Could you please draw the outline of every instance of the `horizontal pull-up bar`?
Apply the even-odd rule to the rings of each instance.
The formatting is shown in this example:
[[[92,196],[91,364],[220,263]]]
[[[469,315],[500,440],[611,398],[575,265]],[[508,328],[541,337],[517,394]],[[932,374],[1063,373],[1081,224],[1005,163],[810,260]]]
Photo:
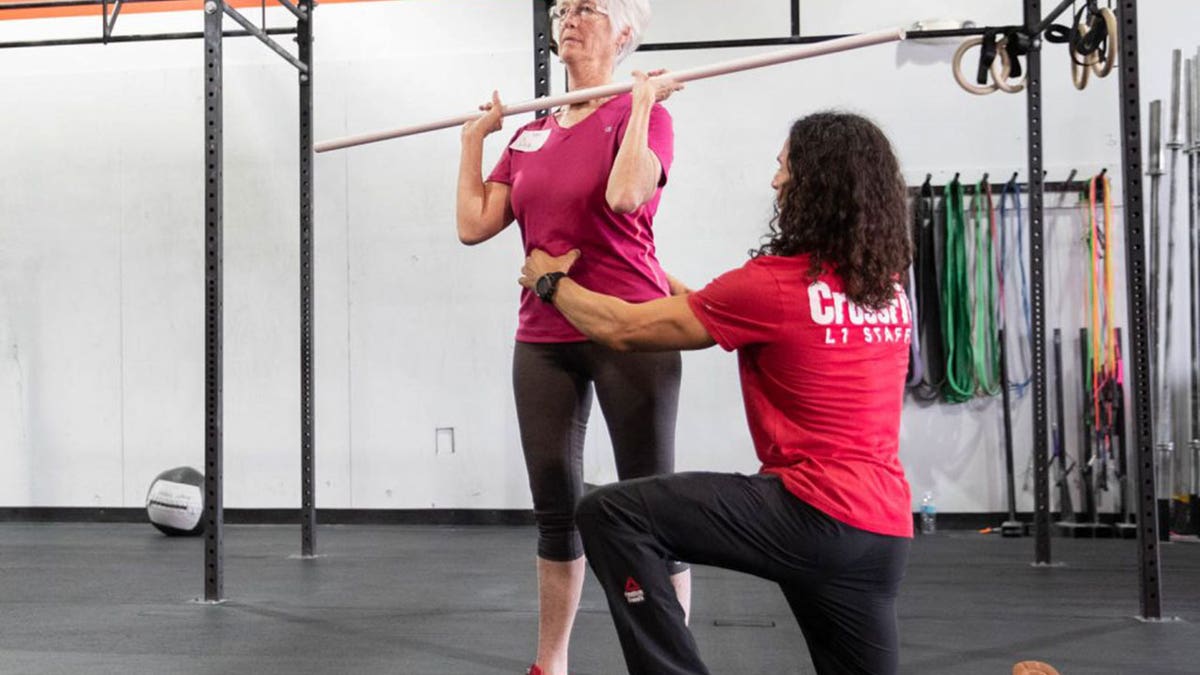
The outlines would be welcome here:
[[[818,56],[901,40],[905,39],[905,30],[898,28],[849,36],[753,56],[671,73],[670,78],[682,83],[780,64]],[[448,118],[395,130],[362,135],[318,143],[314,149],[319,153],[459,126],[480,117],[482,113],[477,111]],[[634,82],[624,82],[574,91],[560,96],[544,97],[504,107],[503,115],[507,116],[531,112],[626,93],[632,90]]]
[[[0,49],[51,46],[73,46],[126,43],[200,39],[205,37],[205,32],[192,32],[132,35],[111,36],[106,40],[102,37],[48,39],[40,40],[9,42],[0,43]],[[264,32],[269,35],[276,35],[297,34],[297,28],[269,28]],[[240,37],[252,37],[252,33],[245,31],[224,31],[222,36],[227,38]]]

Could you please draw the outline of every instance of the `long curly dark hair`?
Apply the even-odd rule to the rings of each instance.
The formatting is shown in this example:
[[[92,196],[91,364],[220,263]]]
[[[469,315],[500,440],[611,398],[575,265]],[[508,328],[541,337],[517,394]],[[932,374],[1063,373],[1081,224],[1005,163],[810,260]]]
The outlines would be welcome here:
[[[906,204],[906,187],[889,140],[873,122],[860,116],[842,112],[818,112],[796,121],[790,130],[787,157],[790,180],[783,185],[764,245],[750,255],[790,256],[808,253],[811,257],[810,275],[815,279],[827,265],[842,278],[847,299],[864,308],[881,309],[895,299],[895,286],[911,263],[912,250]]]

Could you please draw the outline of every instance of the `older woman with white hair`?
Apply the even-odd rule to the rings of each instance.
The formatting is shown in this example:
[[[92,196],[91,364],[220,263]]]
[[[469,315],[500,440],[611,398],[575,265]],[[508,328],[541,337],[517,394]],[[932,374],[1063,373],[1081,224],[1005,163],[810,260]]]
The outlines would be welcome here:
[[[526,254],[537,248],[559,255],[578,248],[585,254],[571,275],[582,283],[635,303],[688,291],[663,271],[656,256],[652,224],[673,158],[672,118],[659,103],[683,87],[657,71],[633,74],[637,82],[632,93],[583,102],[559,109],[518,129],[486,182],[481,170],[483,138],[502,128],[501,101],[496,93],[481,118],[463,127],[457,198],[457,232],[463,244],[474,245],[494,237],[515,220],[521,229]],[[514,390],[521,438],[538,527],[539,626],[536,661],[529,671],[534,675],[566,675],[568,662],[568,643],[586,571],[582,545],[574,521],[574,509],[583,492],[582,451],[594,386],[610,435],[620,480],[672,472],[681,362],[678,351],[649,354],[619,353],[592,341],[569,324],[553,307],[554,278],[540,288],[522,292],[513,365]],[[616,65],[637,48],[651,12],[647,0],[561,0],[551,11],[554,36],[573,91],[611,83]],[[690,573],[677,563],[669,570],[682,607],[690,606]]]

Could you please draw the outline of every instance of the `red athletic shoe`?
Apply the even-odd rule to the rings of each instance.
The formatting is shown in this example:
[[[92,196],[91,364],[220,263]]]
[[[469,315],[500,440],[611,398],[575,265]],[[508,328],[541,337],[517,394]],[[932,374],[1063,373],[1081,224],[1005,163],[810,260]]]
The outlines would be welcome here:
[[[1059,675],[1059,671],[1048,664],[1036,661],[1024,661],[1014,665],[1013,670],[1013,675]]]
[[[526,675],[543,675],[542,670],[536,664],[532,664],[526,671]]]

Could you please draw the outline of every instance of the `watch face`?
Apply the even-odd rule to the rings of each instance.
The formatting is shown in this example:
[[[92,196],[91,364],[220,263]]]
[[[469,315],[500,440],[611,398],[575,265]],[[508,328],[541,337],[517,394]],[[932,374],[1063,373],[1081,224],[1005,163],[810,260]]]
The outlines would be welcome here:
[[[535,284],[535,291],[541,300],[547,302],[551,302],[554,297],[558,281],[566,274],[559,272],[552,272],[539,277]]]

